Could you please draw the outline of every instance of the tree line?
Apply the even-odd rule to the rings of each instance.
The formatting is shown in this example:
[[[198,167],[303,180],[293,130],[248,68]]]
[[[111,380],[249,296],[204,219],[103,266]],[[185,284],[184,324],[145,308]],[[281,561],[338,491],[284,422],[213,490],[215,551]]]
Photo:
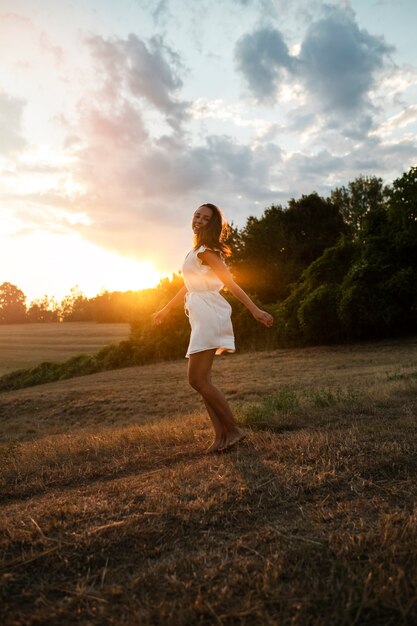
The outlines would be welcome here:
[[[234,326],[239,346],[247,349],[283,345],[346,341],[414,333],[417,329],[417,167],[413,167],[390,185],[385,185],[382,179],[374,176],[360,176],[346,186],[338,187],[326,198],[314,193],[290,200],[288,206],[272,205],[259,217],[250,216],[241,230],[232,225],[229,241],[232,253],[229,263],[237,282],[260,304],[274,315],[276,322],[273,331],[258,327],[244,308],[235,299],[230,299],[234,312]],[[157,287],[136,292],[104,292],[88,300],[76,287],[59,305],[48,298],[33,302],[26,309],[24,294],[9,282],[0,286],[0,322],[21,321],[43,322],[58,321],[130,322],[132,328],[131,339],[146,360],[159,356],[163,359],[182,354],[189,335],[188,321],[179,307],[159,329],[150,324],[150,314],[165,304],[181,285],[181,276],[175,273],[171,279],[162,279]]]
[[[0,287],[0,324],[29,323],[74,322],[82,321],[109,322],[130,322],[134,320],[137,312],[142,306],[143,299],[147,297],[148,290],[120,292],[113,292],[103,291],[99,294],[91,298],[87,298],[78,286],[73,287],[67,295],[60,301],[53,297],[46,296],[31,301],[29,305],[26,304],[27,298],[23,291],[16,286],[8,282],[4,282]]]

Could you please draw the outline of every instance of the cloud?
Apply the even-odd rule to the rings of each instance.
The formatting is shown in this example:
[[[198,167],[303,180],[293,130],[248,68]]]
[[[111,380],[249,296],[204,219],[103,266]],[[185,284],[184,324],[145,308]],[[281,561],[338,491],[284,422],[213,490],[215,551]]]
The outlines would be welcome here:
[[[279,31],[271,27],[265,27],[245,35],[237,42],[235,50],[235,58],[238,69],[243,75],[251,92],[261,101],[270,101],[275,98],[278,89],[285,76],[284,70],[291,71],[293,61],[283,37]]]
[[[48,54],[52,55],[55,64],[59,67],[62,63],[64,54],[61,46],[56,45],[51,42],[49,36],[43,31],[40,36],[39,43],[41,50]]]
[[[375,83],[376,73],[384,67],[385,59],[393,51],[393,47],[387,45],[382,37],[377,37],[358,27],[352,11],[335,7],[328,7],[324,18],[311,24],[302,43],[299,58],[299,69],[308,92],[317,99],[321,107],[327,112],[337,111],[343,113],[352,113],[369,105],[368,94]]]
[[[279,132],[285,129],[284,125],[268,121],[260,117],[254,117],[252,111],[248,113],[245,106],[242,103],[228,104],[221,98],[212,100],[204,98],[197,98],[192,104],[188,110],[192,118],[198,121],[216,120],[227,124],[230,130],[230,123],[240,128],[253,129],[256,133],[256,139],[261,140],[269,140],[276,136]]]
[[[255,147],[237,142],[234,138],[226,135],[207,135],[203,143],[195,144],[181,136],[165,135],[155,140],[142,134],[142,121],[139,114],[126,107],[117,119],[107,119],[97,110],[86,112],[82,129],[80,147],[73,150],[78,162],[77,171],[78,181],[92,194],[85,203],[90,205],[90,211],[117,213],[121,220],[129,219],[134,212],[158,224],[163,217],[166,221],[178,220],[178,215],[169,209],[175,204],[183,202],[191,193],[209,193],[216,189],[221,189],[223,194],[242,195],[253,198],[270,195],[270,170],[281,160],[281,150],[273,144],[265,142]],[[119,135],[125,139],[112,140]],[[154,202],[159,202],[159,207],[155,208]],[[97,200],[92,201],[93,194]]]
[[[153,20],[155,24],[160,24],[165,22],[173,17],[170,8],[170,0],[137,0],[137,3],[146,11],[151,15]]]
[[[157,232],[164,247],[159,256],[167,256],[169,249],[178,249],[178,243],[170,242],[172,232],[188,224],[192,212],[203,200],[234,206],[240,196],[235,215],[245,215],[257,200],[269,202],[276,198],[276,169],[282,158],[280,148],[265,138],[262,142],[244,143],[227,134],[206,133],[201,140],[183,128],[183,122],[198,118],[199,113],[207,114],[207,103],[193,109],[181,98],[182,83],[179,74],[181,59],[158,40],[145,42],[130,34],[126,39],[107,40],[102,37],[89,38],[88,45],[98,69],[96,75],[100,84],[83,97],[78,106],[78,119],[74,122],[60,119],[67,136],[67,148],[73,160],[71,168],[78,194],[70,198],[75,211],[90,218],[91,224],[84,222],[75,224],[73,228],[92,241],[133,255],[140,249],[143,255],[154,256],[155,244],[153,233]],[[159,133],[151,132],[148,122],[148,110],[156,110],[165,120],[175,119],[178,123],[159,128]],[[255,131],[265,129],[265,123],[252,121]],[[228,119],[238,111],[226,111]],[[218,104],[214,112],[215,116],[222,107]],[[246,124],[245,119],[239,119],[240,124]]]
[[[416,67],[406,65],[401,67],[396,66],[386,73],[375,87],[372,94],[372,97],[378,98],[386,98],[387,94],[392,98],[393,103],[397,106],[408,106],[404,96],[407,92],[417,85],[417,71]]]
[[[246,8],[253,7],[259,10],[262,15],[275,16],[279,10],[285,9],[289,7],[286,2],[282,0],[279,2],[272,0],[231,0],[233,4]]]
[[[80,139],[73,149],[76,166],[73,170],[76,181],[84,191],[73,202],[74,209],[90,218],[92,225],[78,224],[73,228],[93,242],[129,254],[140,254],[144,257],[155,257],[155,246],[162,246],[158,253],[164,270],[169,270],[170,254],[178,255],[182,238],[185,244],[189,234],[186,228],[193,210],[204,201],[211,201],[233,210],[233,219],[241,219],[251,211],[255,202],[270,203],[276,199],[277,177],[276,169],[282,160],[280,148],[266,141],[257,146],[242,144],[227,135],[208,135],[203,142],[195,144],[186,136],[171,134],[156,139],[142,134],[142,121],[139,113],[126,106],[116,119],[104,119],[102,111],[83,109],[83,117],[77,131]],[[119,133],[125,137],[122,141],[113,140]]]
[[[338,186],[344,185],[361,175],[375,175],[383,177],[386,183],[390,183],[406,169],[408,164],[415,162],[417,158],[417,142],[414,136],[390,143],[380,141],[379,137],[373,136],[365,138],[352,149],[344,153],[334,151],[330,149],[296,151],[285,156],[280,176],[286,181],[286,196],[298,197],[303,193],[310,193],[315,190],[324,195],[329,194],[331,190]]]
[[[87,131],[89,136],[94,138],[95,145],[100,149],[109,148],[111,152],[116,148],[126,148],[130,149],[134,147],[138,148],[148,139],[148,134],[142,119],[140,111],[133,106],[129,101],[125,100],[114,107],[104,106],[100,109],[93,104],[87,102],[83,102],[80,107],[81,117],[81,122]]]
[[[382,169],[389,168],[395,158],[389,147],[364,141],[369,123],[369,114],[365,105],[368,87],[378,64],[366,64],[369,80],[363,87],[363,97],[350,105],[362,107],[362,114],[353,118],[347,131],[342,116],[326,116],[328,136],[351,135],[351,144],[343,149],[337,144],[320,147],[320,128],[316,121],[327,109],[329,102],[319,89],[310,85],[304,75],[307,66],[316,64],[317,77],[327,69],[320,65],[325,47],[314,44],[316,35],[327,31],[331,25],[320,25],[316,28],[310,27],[298,52],[291,54],[283,37],[270,27],[257,30],[255,36],[244,37],[236,52],[252,88],[269,97],[281,88],[284,79],[300,83],[306,94],[306,100],[298,99],[298,108],[292,115],[292,122],[284,132],[295,133],[300,126],[314,134],[310,137],[316,144],[288,155],[274,142],[275,135],[284,130],[276,123],[244,118],[245,111],[221,101],[212,101],[202,98],[189,105],[182,96],[182,59],[158,38],[145,41],[133,34],[123,39],[90,38],[87,44],[97,66],[96,77],[101,86],[93,86],[79,104],[77,123],[67,123],[68,148],[75,163],[71,168],[79,194],[71,197],[73,210],[87,218],[73,224],[73,229],[90,241],[126,254],[153,258],[157,247],[161,270],[166,271],[179,266],[181,246],[189,240],[187,227],[193,209],[203,201],[211,201],[224,207],[228,216],[241,225],[248,214],[256,212],[274,202],[285,202],[290,197],[317,190],[323,194],[342,182],[348,182],[369,166],[371,173],[378,173],[378,153],[384,153]],[[196,133],[195,126],[208,118],[253,127],[252,138],[240,141],[228,131]],[[149,122],[148,111],[156,112],[168,124],[160,126],[155,133]],[[401,163],[413,150],[412,144],[403,148]],[[353,141],[363,145],[363,149],[351,149]]]
[[[261,102],[277,101],[280,87],[284,80],[302,84],[308,96],[307,107],[329,120],[358,117],[373,108],[368,94],[374,86],[379,72],[383,70],[393,48],[386,43],[383,38],[372,35],[364,29],[360,29],[351,10],[347,8],[324,6],[324,16],[311,23],[306,32],[298,54],[291,54],[281,32],[272,27],[261,27],[249,34],[244,35],[237,43],[235,49],[235,59],[238,70],[243,76],[253,96]]]
[[[416,121],[417,119],[417,105],[410,105],[398,114],[392,116],[387,120],[380,125],[372,134],[374,134],[383,137],[392,134],[396,130],[404,127]]]
[[[179,74],[181,63],[179,55],[162,41],[161,37],[155,35],[146,42],[134,34],[130,34],[127,39],[115,39],[111,40],[98,36],[89,38],[87,42],[93,55],[100,65],[103,73],[106,96],[115,97],[123,89],[127,89],[131,95],[143,100],[149,105],[165,115],[168,123],[177,128],[186,116],[187,103],[178,99],[177,95],[183,84]]]
[[[206,15],[212,4],[209,0],[201,0],[197,3],[193,3],[186,0],[137,0],[141,7],[148,11],[157,25],[162,24],[167,25],[168,21],[172,21],[178,13],[186,11],[188,15],[197,16],[200,23],[202,14]],[[254,9],[263,15],[275,16],[278,12],[288,8],[286,0],[223,0],[221,4],[222,13],[235,6],[240,9]],[[312,0],[303,0],[307,2]]]
[[[288,157],[285,161],[284,172],[283,174],[287,183],[288,189],[294,190],[293,196],[298,197],[302,193],[310,193],[315,190],[322,192],[326,189],[330,189],[336,173],[342,177],[347,164],[345,159],[341,155],[333,154],[328,150],[319,150],[321,151],[301,152],[297,151]]]
[[[9,156],[22,150],[26,146],[26,141],[22,134],[22,121],[23,111],[26,104],[24,100],[13,97],[4,92],[0,92],[0,153],[4,156]]]

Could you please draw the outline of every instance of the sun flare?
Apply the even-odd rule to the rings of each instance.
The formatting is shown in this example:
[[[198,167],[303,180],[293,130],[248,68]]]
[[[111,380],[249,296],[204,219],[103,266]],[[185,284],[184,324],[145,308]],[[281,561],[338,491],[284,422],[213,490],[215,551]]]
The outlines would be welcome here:
[[[6,281],[11,282],[23,290],[29,301],[47,294],[60,299],[77,284],[86,296],[91,297],[103,290],[116,291],[140,290],[157,285],[163,275],[156,270],[152,261],[127,258],[116,253],[83,240],[80,236],[73,234],[61,234],[42,232],[33,232],[28,234],[0,239],[0,283]],[[14,263],[9,262],[13,257]]]

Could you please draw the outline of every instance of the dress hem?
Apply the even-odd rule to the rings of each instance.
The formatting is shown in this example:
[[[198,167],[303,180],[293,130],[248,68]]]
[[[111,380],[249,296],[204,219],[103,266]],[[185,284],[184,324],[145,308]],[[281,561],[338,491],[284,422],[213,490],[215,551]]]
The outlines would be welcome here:
[[[207,347],[189,352],[188,351],[184,358],[189,358],[190,355],[209,350],[215,349],[216,351],[215,356],[220,356],[224,352],[231,353],[235,353],[235,348],[233,348],[222,346],[215,346],[211,347]],[[217,352],[219,350],[222,352]]]

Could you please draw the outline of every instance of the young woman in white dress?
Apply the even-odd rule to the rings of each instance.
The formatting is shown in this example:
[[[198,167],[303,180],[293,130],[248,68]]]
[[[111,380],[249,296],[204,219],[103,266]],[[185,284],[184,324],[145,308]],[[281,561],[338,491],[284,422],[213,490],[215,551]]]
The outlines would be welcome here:
[[[160,325],[174,306],[185,299],[185,309],[190,321],[191,329],[190,343],[186,355],[189,359],[188,370],[188,379],[191,386],[201,394],[213,426],[215,433],[215,439],[206,452],[224,451],[234,445],[245,437],[245,433],[238,425],[224,395],[211,381],[211,372],[214,356],[223,352],[234,352],[235,348],[230,305],[220,294],[220,290],[224,285],[239,300],[246,306],[256,320],[268,327],[272,326],[273,318],[268,312],[261,310],[239,286],[234,280],[223,260],[230,252],[224,240],[229,231],[227,224],[220,209],[211,203],[200,205],[192,217],[192,227],[194,234],[194,247],[186,256],[182,269],[184,285],[165,307],[153,315],[155,325]]]

